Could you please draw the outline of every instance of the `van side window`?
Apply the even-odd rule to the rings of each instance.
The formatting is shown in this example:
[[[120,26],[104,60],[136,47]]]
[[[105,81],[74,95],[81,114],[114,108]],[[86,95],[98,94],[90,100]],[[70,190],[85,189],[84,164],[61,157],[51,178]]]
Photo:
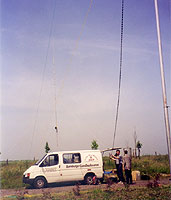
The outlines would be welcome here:
[[[67,154],[63,154],[63,163],[66,164],[77,163],[81,163],[81,158],[80,153],[69,153]]]
[[[49,155],[42,163],[40,166],[41,167],[53,166],[58,164],[59,163],[59,159],[58,154],[52,154],[54,155]]]

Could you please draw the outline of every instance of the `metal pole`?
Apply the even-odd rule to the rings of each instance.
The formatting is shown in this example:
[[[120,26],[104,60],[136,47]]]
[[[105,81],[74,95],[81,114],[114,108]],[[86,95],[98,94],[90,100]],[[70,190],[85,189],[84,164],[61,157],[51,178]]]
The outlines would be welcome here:
[[[166,88],[165,82],[164,69],[163,63],[162,48],[160,32],[159,18],[158,9],[158,4],[157,0],[154,0],[155,5],[156,21],[157,28],[158,44],[159,52],[160,64],[161,76],[162,86],[163,98],[164,114],[165,124],[166,132],[166,136],[168,152],[169,159],[170,171],[170,176],[171,174],[171,142],[170,127],[169,120],[168,107],[167,103]]]

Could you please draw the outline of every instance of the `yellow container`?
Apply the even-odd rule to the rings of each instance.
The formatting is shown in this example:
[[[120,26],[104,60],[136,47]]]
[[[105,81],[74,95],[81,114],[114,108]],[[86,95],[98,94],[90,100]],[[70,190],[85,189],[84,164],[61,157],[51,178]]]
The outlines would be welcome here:
[[[135,181],[139,181],[141,179],[140,176],[140,171],[132,171],[132,180]]]

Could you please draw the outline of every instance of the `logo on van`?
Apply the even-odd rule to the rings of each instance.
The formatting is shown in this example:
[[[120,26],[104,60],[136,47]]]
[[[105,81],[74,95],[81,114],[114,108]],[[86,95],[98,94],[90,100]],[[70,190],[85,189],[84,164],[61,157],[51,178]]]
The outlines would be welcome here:
[[[93,162],[91,161],[95,162],[93,161],[98,161],[98,158],[94,155],[89,154],[89,155],[85,157],[85,161],[88,162]]]
[[[100,165],[98,164],[82,164],[84,165],[81,164],[79,165],[66,165],[66,168],[77,168],[81,167],[79,168],[92,167],[97,167]]]

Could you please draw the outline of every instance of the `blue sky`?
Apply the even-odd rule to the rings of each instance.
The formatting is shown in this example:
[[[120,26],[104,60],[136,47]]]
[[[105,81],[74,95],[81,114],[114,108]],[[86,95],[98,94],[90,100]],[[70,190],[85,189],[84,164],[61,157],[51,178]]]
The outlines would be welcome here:
[[[45,141],[48,141],[52,151],[59,150],[90,149],[91,140],[96,139],[101,149],[111,147],[112,144],[116,107],[118,85],[120,38],[121,0],[94,0],[76,50],[77,41],[81,30],[83,22],[90,4],[90,0],[1,0],[1,108],[2,117],[1,124],[1,159],[20,159],[37,158],[44,154]],[[154,0],[130,0],[125,2],[124,17],[123,65],[121,97],[118,126],[115,145],[120,147],[133,146],[133,133],[136,126],[137,136],[143,145],[143,154],[158,152],[163,153],[167,152],[163,113],[162,96],[156,27],[154,4]],[[168,102],[170,106],[170,5],[169,0],[158,0],[164,63],[167,88]],[[58,148],[56,144],[56,135],[54,129],[55,124],[54,113],[54,82],[56,80],[58,127],[59,131],[58,142]],[[56,5],[52,34],[48,51],[48,43],[54,7]],[[56,73],[55,79],[52,64],[53,54]],[[38,103],[42,85],[42,89],[39,110]],[[45,71],[43,79],[43,70],[45,66]],[[34,133],[34,124],[36,124]]]

